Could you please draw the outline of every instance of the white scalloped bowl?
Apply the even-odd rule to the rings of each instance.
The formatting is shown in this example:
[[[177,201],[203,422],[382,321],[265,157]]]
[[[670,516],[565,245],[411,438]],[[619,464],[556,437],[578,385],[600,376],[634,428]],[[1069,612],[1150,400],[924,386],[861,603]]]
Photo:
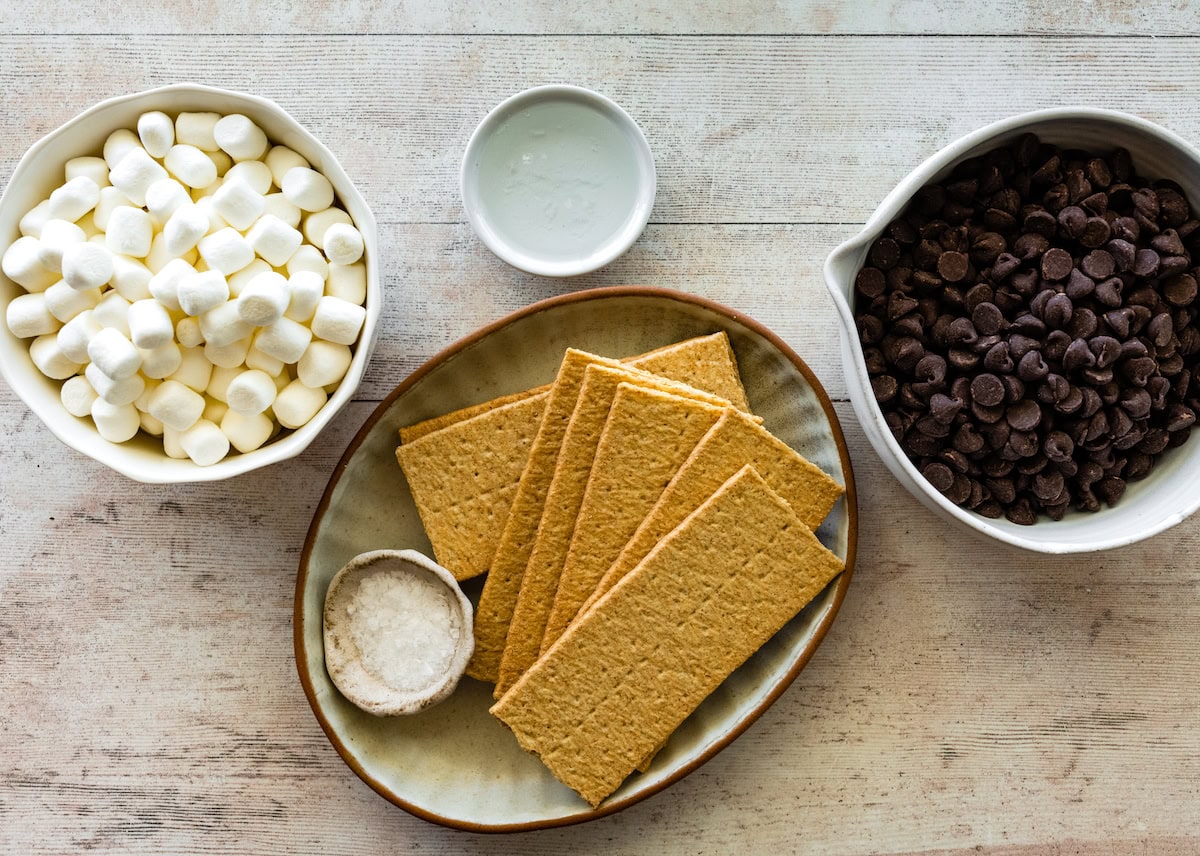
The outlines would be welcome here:
[[[956,164],[1010,142],[1020,135],[1033,131],[1045,142],[1100,152],[1122,147],[1129,150],[1138,173],[1151,178],[1168,177],[1180,183],[1195,211],[1200,200],[1200,151],[1175,134],[1141,118],[1114,111],[1089,108],[1059,108],[1018,115],[984,127],[953,142],[918,166],[883,200],[860,234],[836,248],[825,262],[824,275],[840,319],[843,362],[850,399],[868,439],[889,470],[918,500],[941,516],[974,533],[1026,550],[1050,554],[1093,552],[1129,545],[1176,525],[1200,508],[1200,436],[1166,453],[1146,479],[1131,483],[1118,505],[1090,514],[1071,510],[1060,522],[1043,518],[1031,526],[1022,526],[1003,519],[992,520],[955,505],[929,484],[905,454],[887,426],[872,392],[852,309],[854,282],[870,247],[891,221],[903,212],[918,189],[947,176]]]
[[[5,248],[19,236],[18,220],[62,182],[64,162],[76,156],[99,154],[108,135],[119,128],[135,128],[139,114],[157,109],[171,114],[186,110],[245,114],[261,126],[273,143],[285,144],[299,153],[330,180],[339,199],[364,237],[367,272],[366,318],[346,377],[311,421],[295,431],[285,431],[259,449],[242,455],[235,452],[213,466],[201,467],[188,460],[171,459],[163,450],[161,440],[141,433],[123,445],[104,441],[89,418],[73,417],[60,403],[61,382],[43,376],[30,360],[28,340],[18,339],[0,322],[0,375],[55,436],[74,449],[135,480],[148,483],[178,483],[220,480],[293,457],[301,453],[349,400],[360,383],[373,348],[381,306],[376,225],[371,210],[333,154],[276,103],[257,96],[193,84],[177,84],[106,100],[81,113],[34,144],[19,161],[0,200],[0,247]],[[0,313],[24,290],[0,274]]]

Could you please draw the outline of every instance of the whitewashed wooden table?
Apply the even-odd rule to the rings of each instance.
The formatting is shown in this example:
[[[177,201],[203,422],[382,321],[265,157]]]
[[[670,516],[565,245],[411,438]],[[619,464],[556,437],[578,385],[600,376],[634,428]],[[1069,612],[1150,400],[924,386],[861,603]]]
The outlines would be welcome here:
[[[793,0],[606,4],[529,2],[324,3],[166,2],[135,7],[24,0],[0,7],[0,181],[34,140],[99,99],[170,82],[193,81],[259,93],[277,101],[335,150],[380,220],[385,298],[380,345],[358,397],[300,459],[219,484],[159,488],[132,483],[66,448],[0,383],[0,851],[11,853],[678,853],[1200,853],[1200,518],[1140,545],[1092,557],[1047,559],[964,541],[904,492],[873,455],[848,406],[820,264],[912,166],[961,133],[1018,111],[1070,103],[1127,109],[1200,142],[1200,5],[1186,0],[1031,2]],[[858,476],[862,533],[854,581],[838,621],[800,679],[741,739],[683,782],[625,812],[581,827],[489,838],[431,826],[386,803],[360,782],[328,745],[301,692],[292,656],[293,583],[303,536],[333,465],[358,427],[387,392],[442,346],[531,301],[577,289],[630,282],[674,287],[723,302],[766,323],[808,360],[838,404]],[[597,274],[569,282],[534,278],[505,267],[475,239],[460,208],[456,169],[469,132],[489,108],[514,91],[552,81],[598,88],[626,107],[645,129],[657,159],[660,189],[649,227],[630,253]]]

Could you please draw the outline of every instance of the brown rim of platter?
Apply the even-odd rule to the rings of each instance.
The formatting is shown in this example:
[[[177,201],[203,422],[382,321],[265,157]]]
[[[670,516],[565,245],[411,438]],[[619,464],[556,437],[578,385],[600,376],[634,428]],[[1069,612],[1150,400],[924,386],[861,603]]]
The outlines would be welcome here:
[[[483,833],[504,833],[542,830],[585,822],[616,813],[667,788],[703,765],[748,729],[793,682],[817,650],[839,610],[849,586],[856,556],[858,519],[855,483],[846,441],[837,416],[827,393],[807,364],[773,332],[747,316],[708,299],[675,290],[645,286],[611,286],[570,293],[542,300],[500,318],[440,351],[412,373],[382,400],[358,431],[337,464],[314,513],[301,553],[295,594],[293,624],[294,650],[297,670],[307,700],[326,737],[353,772],[383,798],[419,818],[450,828]],[[434,368],[490,334],[518,320],[560,306],[594,300],[628,297],[658,298],[693,304],[740,323],[770,343],[794,365],[815,393],[828,420],[843,471],[848,524],[847,552],[844,571],[834,580],[834,601],[816,630],[811,641],[784,676],[758,706],[754,708],[701,755],[655,785],[627,798],[605,801],[600,807],[561,817],[507,824],[482,824],[445,817],[405,801],[371,776],[352,756],[317,704],[313,683],[301,664],[308,661],[304,634],[303,603],[309,562],[318,522],[324,515],[340,478],[364,440],[394,402]]]

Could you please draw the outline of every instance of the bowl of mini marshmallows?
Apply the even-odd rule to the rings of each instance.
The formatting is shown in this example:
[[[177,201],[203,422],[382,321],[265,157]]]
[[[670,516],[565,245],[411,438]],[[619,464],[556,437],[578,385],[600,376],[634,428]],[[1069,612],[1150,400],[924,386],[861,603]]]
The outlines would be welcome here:
[[[1184,139],[1143,119],[1105,109],[1051,109],[1013,117],[967,135],[928,159],[895,188],[857,236],[830,254],[824,273],[840,317],[848,392],[868,438],[892,473],[925,505],[970,530],[1023,549],[1053,554],[1095,551],[1131,544],[1173,526],[1200,508],[1200,440],[1191,437],[1200,404],[1200,154]]]
[[[20,160],[0,201],[0,374],[54,434],[70,446],[139,482],[166,483],[222,479],[298,455],[353,395],[370,357],[381,306],[374,217],[332,153],[277,105],[260,97],[183,83],[107,100],[40,139]]]

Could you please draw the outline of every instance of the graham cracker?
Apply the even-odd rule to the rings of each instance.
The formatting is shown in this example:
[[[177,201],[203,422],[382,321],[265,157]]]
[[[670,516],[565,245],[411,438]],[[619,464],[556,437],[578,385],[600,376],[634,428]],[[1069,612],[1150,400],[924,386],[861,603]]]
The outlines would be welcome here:
[[[522,398],[398,446],[395,457],[403,470],[437,562],[447,568],[457,580],[465,580],[486,572],[490,565],[538,427],[549,392]]]
[[[578,792],[592,807],[599,805],[727,677],[819,593],[843,569],[843,562],[823,547],[792,510],[748,465],[722,486],[653,549],[646,558],[559,639],[490,710],[513,732],[523,749],[536,753],[558,779]]]
[[[506,405],[549,392],[550,384],[515,393],[463,408],[398,429],[402,445],[410,443],[422,437],[454,424],[474,417]]]
[[[692,432],[696,441],[730,404],[727,400],[631,367],[592,364],[586,367],[583,380],[558,456],[530,553],[522,578],[508,631],[496,682],[495,696],[499,698],[536,659],[567,553],[603,429],[621,384],[631,382],[646,387],[671,392],[680,397],[707,403],[707,423]]]
[[[816,529],[844,491],[843,487],[760,425],[736,412],[728,412],[711,428],[676,474],[589,597],[576,613],[581,615],[645,557],[659,541],[693,511],[720,485],[746,464],[750,464],[789,505],[809,528]]]
[[[543,653],[559,637],[587,599],[698,442],[726,411],[650,389],[620,384],[600,440],[562,569],[539,649]]]

